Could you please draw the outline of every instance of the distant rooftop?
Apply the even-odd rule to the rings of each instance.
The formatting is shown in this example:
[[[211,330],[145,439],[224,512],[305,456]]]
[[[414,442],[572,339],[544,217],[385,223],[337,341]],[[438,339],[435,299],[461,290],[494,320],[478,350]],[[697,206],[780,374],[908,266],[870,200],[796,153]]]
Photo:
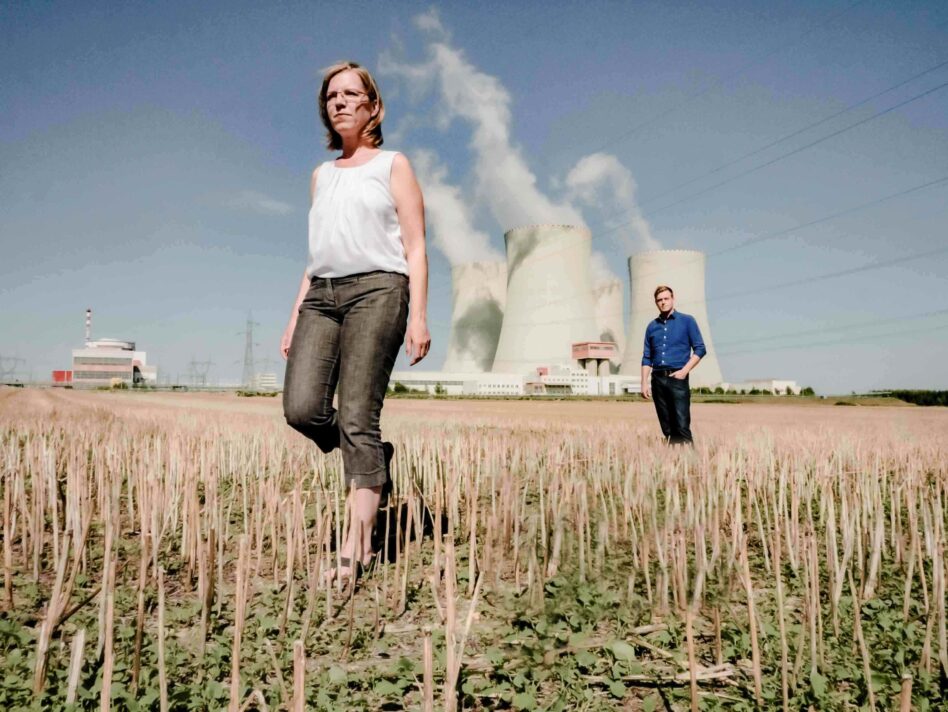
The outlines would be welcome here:
[[[109,338],[101,338],[86,342],[86,348],[107,348],[134,351],[136,346],[134,342],[119,339]]]

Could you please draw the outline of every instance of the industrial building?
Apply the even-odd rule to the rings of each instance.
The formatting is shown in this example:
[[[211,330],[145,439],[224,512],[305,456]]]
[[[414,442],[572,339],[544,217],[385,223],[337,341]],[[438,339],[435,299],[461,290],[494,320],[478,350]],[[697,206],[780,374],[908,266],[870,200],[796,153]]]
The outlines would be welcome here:
[[[646,325],[657,316],[653,291],[658,284],[668,284],[675,290],[676,308],[696,318],[708,352],[690,378],[691,387],[716,386],[723,383],[713,344],[706,306],[704,253],[687,250],[661,250],[634,254],[627,260],[630,285],[630,311],[626,329],[623,314],[623,284],[615,278],[593,284],[590,274],[591,234],[586,228],[566,225],[532,225],[513,228],[505,233],[506,262],[483,262],[455,265],[452,270],[452,315],[447,357],[442,372],[396,371],[390,380],[411,389],[455,395],[614,395],[640,392],[641,356]]]
[[[530,374],[503,374],[488,372],[465,373],[440,371],[403,371],[393,372],[389,387],[403,386],[410,391],[451,396],[502,396],[513,397],[526,395],[565,396],[615,396],[639,392],[640,379],[616,375],[599,376],[588,372],[583,368],[570,365],[552,365],[538,368]]]
[[[506,261],[476,262],[452,266],[452,317],[446,357],[442,371],[400,371],[392,373],[390,385],[435,394],[501,396],[540,395],[615,396],[641,392],[641,360],[646,327],[657,315],[653,292],[658,285],[670,285],[674,290],[677,309],[695,317],[708,352],[689,378],[692,389],[701,387],[799,393],[796,382],[768,379],[738,384],[725,384],[717,359],[706,306],[704,253],[691,250],[660,250],[637,253],[628,258],[630,297],[628,321],[623,318],[623,284],[615,278],[593,283],[591,276],[592,235],[587,228],[568,225],[527,225],[508,230],[504,235]]]
[[[390,379],[390,387],[395,388],[397,383],[411,391],[457,396],[464,395],[503,396],[516,396],[524,394],[525,375],[512,374],[495,374],[488,372],[412,371],[393,372]]]
[[[53,371],[52,380],[55,385],[71,385],[81,387],[111,386],[121,384],[128,386],[143,384],[152,385],[157,383],[157,366],[148,365],[146,352],[137,350],[135,342],[109,338],[93,340],[91,336],[92,310],[87,308],[85,326],[85,343],[83,347],[72,350],[72,371]]]
[[[764,379],[751,379],[737,383],[723,383],[719,384],[723,391],[731,393],[748,393],[755,391],[762,393],[769,393],[775,395],[800,395],[802,389],[795,380],[775,379],[766,378]]]
[[[77,386],[89,386],[112,385],[119,381],[128,385],[157,383],[157,367],[147,365],[146,352],[137,350],[134,342],[106,338],[87,342],[83,348],[72,350],[72,385]]]
[[[275,372],[259,372],[254,374],[251,384],[252,389],[259,391],[274,391],[278,390],[277,375]]]

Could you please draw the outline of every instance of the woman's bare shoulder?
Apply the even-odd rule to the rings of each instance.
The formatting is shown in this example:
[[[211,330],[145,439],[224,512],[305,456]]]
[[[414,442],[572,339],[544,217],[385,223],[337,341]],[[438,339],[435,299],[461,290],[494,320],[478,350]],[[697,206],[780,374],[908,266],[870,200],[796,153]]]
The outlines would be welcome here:
[[[392,162],[391,169],[391,181],[406,181],[413,182],[416,180],[413,168],[408,158],[402,152],[395,152]]]
[[[409,160],[404,153],[397,151],[393,151],[392,165],[393,169],[398,168],[404,170],[406,169],[411,170],[411,165]]]

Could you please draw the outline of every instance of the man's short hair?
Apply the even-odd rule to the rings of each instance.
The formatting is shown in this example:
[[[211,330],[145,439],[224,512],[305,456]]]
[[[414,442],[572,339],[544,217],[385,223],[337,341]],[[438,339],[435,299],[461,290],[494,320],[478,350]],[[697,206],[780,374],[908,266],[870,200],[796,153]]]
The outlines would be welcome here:
[[[672,288],[666,285],[659,285],[655,290],[653,295],[656,300],[659,294],[666,291],[670,293],[674,298],[674,292]]]

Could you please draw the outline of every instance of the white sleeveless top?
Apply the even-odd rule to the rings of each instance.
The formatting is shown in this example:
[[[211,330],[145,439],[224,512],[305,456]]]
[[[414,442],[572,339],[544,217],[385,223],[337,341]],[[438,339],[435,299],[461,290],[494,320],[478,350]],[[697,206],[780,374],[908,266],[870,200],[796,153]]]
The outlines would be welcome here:
[[[390,184],[392,166],[396,151],[381,151],[363,165],[352,167],[337,167],[333,161],[324,162],[318,169],[314,201],[309,213],[309,260],[306,272],[307,277],[339,277],[378,270],[408,274],[407,262]]]

